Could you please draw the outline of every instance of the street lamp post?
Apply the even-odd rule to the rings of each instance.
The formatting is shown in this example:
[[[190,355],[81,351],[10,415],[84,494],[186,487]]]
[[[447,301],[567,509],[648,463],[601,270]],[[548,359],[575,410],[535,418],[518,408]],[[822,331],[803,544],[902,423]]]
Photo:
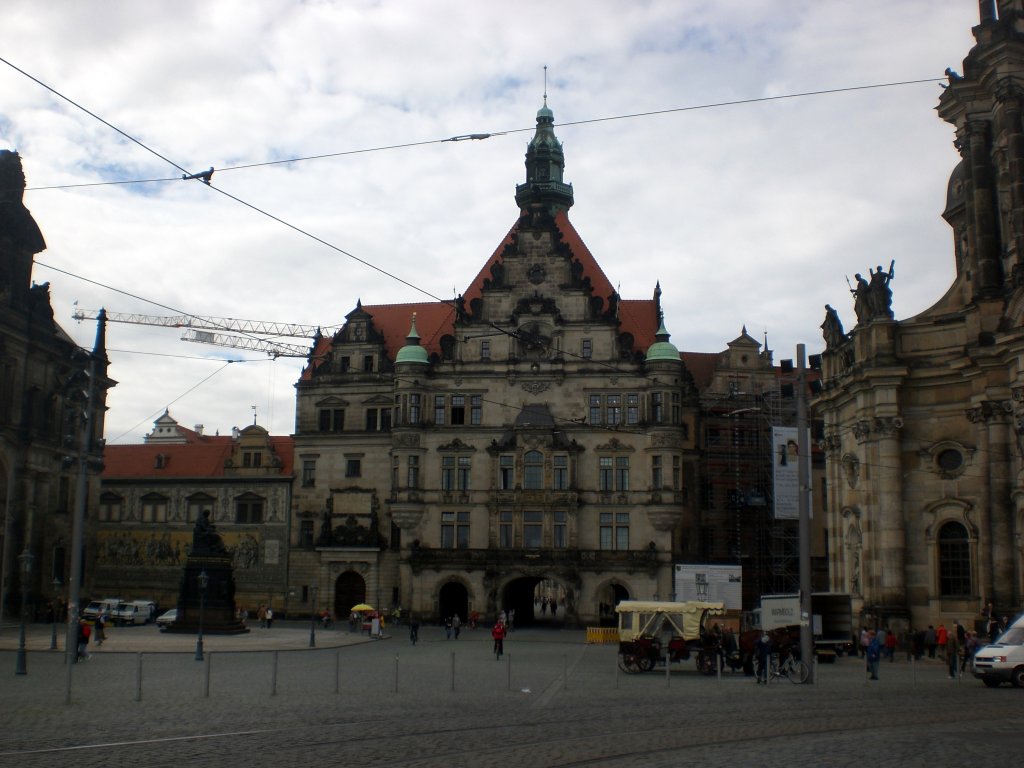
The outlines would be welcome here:
[[[51,604],[51,637],[50,650],[57,650],[57,635],[56,628],[58,621],[58,610],[60,591],[62,584],[59,578],[55,577],[53,582],[54,592],[54,598]]]
[[[26,548],[18,558],[21,565],[22,585],[22,593],[19,642],[16,658],[16,675],[27,675],[26,649],[25,644],[26,616],[29,594],[29,583],[32,567],[33,556]]]
[[[312,648],[316,646],[315,635],[317,598],[318,588],[315,584],[312,588],[311,615],[311,627],[309,645]]]
[[[198,629],[195,656],[195,660],[200,661],[204,661],[203,648],[203,623],[205,604],[205,597],[209,582],[209,578],[204,568],[197,578],[200,594],[200,605]]]

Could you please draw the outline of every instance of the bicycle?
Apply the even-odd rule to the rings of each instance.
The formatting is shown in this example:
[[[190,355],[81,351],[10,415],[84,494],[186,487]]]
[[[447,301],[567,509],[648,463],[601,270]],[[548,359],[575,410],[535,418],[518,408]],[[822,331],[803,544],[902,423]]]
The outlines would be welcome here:
[[[785,658],[780,661],[779,654],[773,652],[768,671],[768,682],[776,678],[787,678],[792,684],[801,684],[806,682],[810,673],[808,666],[793,653],[786,654]]]

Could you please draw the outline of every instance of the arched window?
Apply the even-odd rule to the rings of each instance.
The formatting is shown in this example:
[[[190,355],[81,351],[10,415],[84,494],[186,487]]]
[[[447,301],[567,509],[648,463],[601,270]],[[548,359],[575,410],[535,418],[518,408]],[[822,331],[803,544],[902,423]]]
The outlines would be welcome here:
[[[960,597],[972,595],[971,578],[971,565],[969,539],[966,528],[958,522],[946,522],[939,531],[938,537],[939,571],[939,592],[942,597]]]
[[[527,451],[524,456],[524,489],[531,490],[538,490],[543,488],[543,454],[538,451]]]

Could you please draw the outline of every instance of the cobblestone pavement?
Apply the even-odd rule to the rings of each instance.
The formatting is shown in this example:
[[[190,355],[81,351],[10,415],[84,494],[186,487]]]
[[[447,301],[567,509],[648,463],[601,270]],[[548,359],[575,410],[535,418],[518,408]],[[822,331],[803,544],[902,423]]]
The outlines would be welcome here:
[[[124,635],[123,652],[103,651],[72,667],[71,704],[65,704],[67,674],[60,652],[41,650],[27,653],[28,675],[15,676],[15,654],[5,630],[0,654],[0,766],[275,766],[474,766],[589,766],[608,768],[699,766],[901,766],[951,766],[991,759],[1015,763],[1024,749],[1024,691],[1005,686],[990,690],[971,677],[951,681],[941,661],[883,663],[880,682],[866,681],[862,662],[852,658],[819,667],[817,684],[757,686],[742,674],[702,677],[691,662],[632,676],[617,671],[615,646],[584,644],[582,631],[519,630],[506,641],[506,657],[496,660],[487,631],[464,631],[459,641],[446,641],[442,629],[425,626],[415,648],[402,633],[378,642],[336,631],[335,646],[308,649],[308,626],[274,628],[256,639],[279,650],[213,650],[199,663],[192,652],[158,652],[144,642],[160,633]]]

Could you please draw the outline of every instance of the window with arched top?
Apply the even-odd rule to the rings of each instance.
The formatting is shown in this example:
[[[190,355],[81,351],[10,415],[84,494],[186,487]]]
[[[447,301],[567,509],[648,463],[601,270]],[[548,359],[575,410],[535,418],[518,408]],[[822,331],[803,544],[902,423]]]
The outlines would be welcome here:
[[[963,524],[953,521],[943,524],[938,533],[939,585],[940,595],[944,597],[963,597],[972,595],[970,545],[968,532]]]
[[[538,490],[543,488],[543,454],[539,451],[529,451],[524,454],[524,489],[531,490]]]

